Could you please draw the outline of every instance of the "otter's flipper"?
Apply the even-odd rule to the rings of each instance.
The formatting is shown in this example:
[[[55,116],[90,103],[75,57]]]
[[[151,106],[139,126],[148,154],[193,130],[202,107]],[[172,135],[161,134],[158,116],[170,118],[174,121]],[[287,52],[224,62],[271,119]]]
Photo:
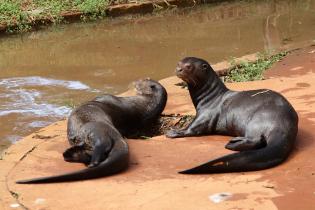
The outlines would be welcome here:
[[[260,149],[244,151],[227,155],[213,160],[193,168],[186,170],[178,172],[184,174],[208,174],[217,173],[238,172],[253,171],[266,169],[277,165],[284,161],[289,154],[281,152],[281,149],[284,145],[280,143],[278,144],[268,145],[265,147]]]
[[[261,138],[255,138],[251,139],[247,137],[236,137],[231,139],[225,146],[225,148],[230,150],[237,151],[242,151],[259,149],[265,147],[267,144],[265,139],[264,136],[259,137]]]
[[[84,146],[80,145],[78,146],[73,146],[67,149],[63,154],[64,160],[68,162],[72,162],[83,163],[86,165],[88,165],[91,161],[91,154],[88,153],[86,148]]]
[[[100,163],[98,166],[64,174],[54,176],[35,178],[34,179],[22,180],[15,182],[18,184],[34,184],[45,183],[62,182],[82,180],[101,177],[111,175],[120,172],[128,167],[129,157],[129,152],[128,145],[123,138],[122,140],[116,141],[113,147],[106,160]]]

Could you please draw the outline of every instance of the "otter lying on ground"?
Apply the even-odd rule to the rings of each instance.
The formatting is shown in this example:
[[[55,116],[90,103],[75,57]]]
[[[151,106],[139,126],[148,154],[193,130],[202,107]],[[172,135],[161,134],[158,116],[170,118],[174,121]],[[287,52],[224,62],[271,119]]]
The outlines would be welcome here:
[[[85,103],[72,111],[68,120],[67,133],[68,139],[71,147],[63,153],[65,161],[74,162],[81,162],[89,166],[82,170],[54,176],[44,177],[18,181],[15,183],[23,184],[61,182],[88,179],[115,174],[127,168],[129,155],[128,146],[123,136],[132,130],[146,126],[158,118],[164,109],[167,99],[167,94],[165,88],[155,81],[148,79],[136,81],[135,86],[137,92],[137,96],[125,97],[118,97],[110,95],[104,95],[97,97],[91,101]]]
[[[177,76],[187,83],[191,98],[197,113],[195,118],[191,124],[185,129],[181,130],[170,130],[165,136],[173,138],[213,134],[221,134],[225,135],[236,136],[229,141],[225,148],[240,152],[224,156],[188,170],[178,172],[185,174],[234,172],[260,170],[275,166],[283,162],[292,151],[297,134],[298,128],[298,115],[292,106],[283,96],[276,92],[269,90],[232,91],[228,89],[205,60],[192,57],[187,57],[180,61],[177,66],[176,71]]]

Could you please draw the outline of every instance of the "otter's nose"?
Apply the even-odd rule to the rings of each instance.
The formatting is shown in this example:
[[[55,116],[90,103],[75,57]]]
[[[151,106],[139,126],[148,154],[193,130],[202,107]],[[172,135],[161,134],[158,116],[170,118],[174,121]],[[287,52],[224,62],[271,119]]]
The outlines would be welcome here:
[[[180,73],[184,70],[182,68],[178,66],[177,68],[176,66],[175,73]]]

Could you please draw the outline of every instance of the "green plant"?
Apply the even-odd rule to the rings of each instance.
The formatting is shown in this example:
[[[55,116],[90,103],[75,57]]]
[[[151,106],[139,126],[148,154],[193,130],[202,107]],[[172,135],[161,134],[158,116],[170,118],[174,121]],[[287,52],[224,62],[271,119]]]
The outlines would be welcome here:
[[[0,0],[0,25],[7,25],[7,32],[18,32],[30,30],[33,25],[38,21],[41,20],[43,24],[50,22],[55,23],[59,23],[64,20],[63,15],[64,12],[68,12],[79,11],[84,13],[84,20],[93,20],[101,18],[106,16],[105,11],[109,4],[110,4],[110,0],[30,0]]]
[[[143,135],[139,137],[139,139],[148,140],[152,138],[152,137],[147,136],[143,136]]]
[[[71,99],[64,101],[64,105],[67,107],[71,108],[72,109],[73,109],[78,105]]]
[[[98,13],[102,13],[107,6],[108,6],[110,1],[108,0],[75,0],[74,3],[77,8],[81,11],[85,13],[94,13],[94,14]]]
[[[224,77],[224,81],[229,82],[240,82],[257,80],[261,80],[263,79],[263,75],[262,75],[265,70],[271,67],[273,63],[280,61],[286,54],[287,56],[287,52],[282,52],[275,55],[269,56],[269,55],[265,53],[263,54],[259,54],[258,57],[257,61],[253,62],[243,62],[245,61],[238,63],[237,65],[235,60],[232,60],[231,64],[233,67],[229,70],[228,75]]]
[[[6,22],[7,25],[11,25],[15,23],[20,21],[24,21],[27,17],[26,13],[21,11],[21,6],[19,1],[1,0],[0,1],[0,23],[2,23]]]

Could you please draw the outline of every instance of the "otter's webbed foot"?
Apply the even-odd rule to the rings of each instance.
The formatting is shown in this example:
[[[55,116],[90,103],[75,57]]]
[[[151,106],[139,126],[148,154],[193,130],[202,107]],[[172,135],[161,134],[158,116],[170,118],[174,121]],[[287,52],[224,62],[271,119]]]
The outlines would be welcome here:
[[[192,132],[192,130],[191,129],[183,130],[176,130],[172,129],[170,130],[166,133],[166,137],[171,138],[189,137],[194,136],[198,136],[201,134],[197,132]]]
[[[96,166],[100,164],[98,162],[94,162],[89,164],[86,166],[89,168],[97,167]]]
[[[87,164],[91,161],[91,157],[83,146],[75,146],[68,148],[63,154],[64,160],[68,162],[75,162]]]
[[[263,137],[256,139],[252,139],[245,137],[234,137],[236,138],[232,138],[226,145],[225,148],[228,149],[235,151],[242,151],[258,149],[266,146],[267,143]]]
[[[182,130],[176,130],[172,129],[170,130],[166,133],[166,137],[171,138],[176,138],[183,137],[185,136],[185,132]]]
[[[92,156],[91,161],[88,166],[89,168],[98,166],[101,162],[105,160],[107,156],[111,149],[112,143],[111,141],[98,140],[94,147],[93,153]]]

